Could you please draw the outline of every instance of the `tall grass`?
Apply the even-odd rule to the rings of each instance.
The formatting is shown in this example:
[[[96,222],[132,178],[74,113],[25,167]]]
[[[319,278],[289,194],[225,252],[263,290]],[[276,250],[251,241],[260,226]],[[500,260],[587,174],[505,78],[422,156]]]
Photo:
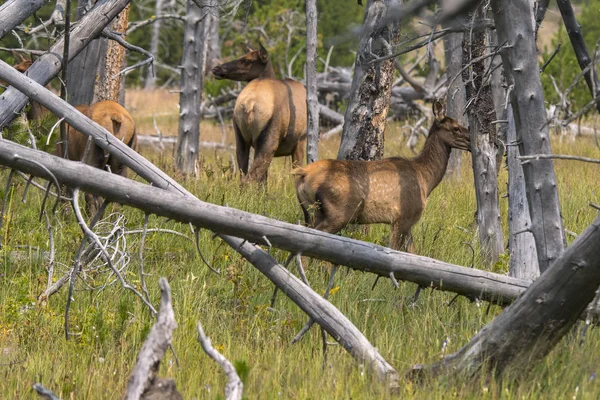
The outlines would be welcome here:
[[[165,233],[150,233],[146,239],[144,262],[152,301],[159,304],[158,278],[165,275],[170,281],[178,325],[173,344],[180,365],[169,352],[163,361],[159,375],[173,378],[186,398],[221,398],[226,379],[217,365],[204,354],[196,339],[195,324],[200,320],[216,348],[245,371],[245,394],[249,399],[386,398],[390,397],[373,376],[364,372],[340,346],[329,346],[326,359],[322,355],[320,335],[315,328],[295,346],[289,343],[308,318],[281,293],[273,310],[269,306],[273,285],[232,250],[204,230],[200,234],[200,249],[221,275],[210,272],[201,262],[193,242]],[[46,288],[48,239],[45,222],[37,220],[43,193],[30,187],[25,204],[20,201],[26,183],[22,180],[11,187],[1,233],[3,247],[0,253],[0,398],[34,398],[30,385],[37,380],[65,398],[115,399],[121,396],[141,345],[153,322],[139,300],[116,284],[102,290],[85,290],[80,283],[75,293],[70,316],[73,338],[66,342],[63,328],[66,293],[64,289],[42,306],[35,305],[36,297]],[[400,373],[417,363],[431,363],[457,350],[501,311],[500,307],[474,303],[462,298],[448,306],[453,294],[426,290],[413,307],[410,300],[417,285],[403,281],[398,289],[384,279],[373,289],[374,275],[342,269],[338,274],[330,301],[347,315]],[[518,381],[504,382],[481,379],[471,382],[449,382],[443,377],[419,387],[403,380],[401,397],[424,399],[461,398],[599,398],[600,335],[596,328],[589,330],[585,343],[580,347],[577,328],[565,338],[552,353]],[[210,151],[203,153],[198,178],[184,177],[173,170],[171,155],[144,153],[201,199],[295,223],[301,219],[287,160],[277,159],[270,169],[267,191],[251,186],[241,188],[229,165],[230,153]],[[444,180],[431,196],[421,221],[414,228],[417,253],[456,264],[482,268],[474,219],[475,203],[469,155],[463,154],[464,168],[459,178]],[[599,166],[565,161],[555,161],[565,227],[575,234],[580,233],[598,214],[587,203],[599,202]],[[55,276],[59,276],[70,265],[82,233],[71,215],[60,211],[53,219],[57,263]],[[554,152],[600,157],[600,152],[588,138],[569,142],[554,138]],[[341,234],[385,245],[389,242],[389,227],[375,225],[368,228],[347,228]],[[322,293],[326,286],[330,264],[313,259],[306,267],[311,286]],[[387,154],[408,154],[399,125],[391,124],[386,137]],[[139,235],[127,235],[132,260],[125,275],[130,282],[139,286],[138,262]],[[140,228],[145,215],[137,210],[116,206],[110,210],[126,215],[128,229]],[[189,227],[151,216],[149,227],[173,229],[192,237]],[[321,143],[321,156],[335,157],[338,139]],[[212,134],[220,138],[219,125],[202,124],[203,140]],[[508,272],[506,257],[495,265],[486,268],[501,273]],[[500,194],[506,195],[506,171],[500,171]],[[273,248],[270,253],[282,262],[288,254]],[[0,192],[3,198],[7,172],[1,171]],[[506,198],[502,197],[502,218],[506,220]],[[230,127],[227,140],[232,143]]]

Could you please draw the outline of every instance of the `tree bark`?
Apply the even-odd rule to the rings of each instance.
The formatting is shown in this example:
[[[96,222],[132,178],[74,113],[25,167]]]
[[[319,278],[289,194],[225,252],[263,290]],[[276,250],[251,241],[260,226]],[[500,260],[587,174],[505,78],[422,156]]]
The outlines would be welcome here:
[[[551,154],[543,93],[538,66],[533,21],[533,12],[527,0],[514,0],[506,1],[492,0],[492,9],[499,43],[507,43],[507,48],[502,51],[502,59],[507,82],[512,89],[511,100],[519,144],[519,151],[521,155]],[[540,271],[542,274],[562,252],[565,244],[565,239],[553,163],[550,159],[529,162],[523,166],[528,204],[532,220],[531,229],[535,239]]]
[[[510,254],[509,275],[519,279],[534,280],[540,275],[534,237],[531,231],[531,220],[526,195],[526,190],[521,162],[518,158],[519,150],[517,143],[515,123],[511,104],[506,113],[508,122],[507,135],[508,195],[509,248]]]
[[[389,107],[394,70],[394,60],[390,59],[380,62],[376,62],[377,57],[388,55],[392,53],[392,46],[397,43],[399,36],[399,25],[397,21],[380,27],[382,21],[387,20],[388,8],[399,6],[400,0],[368,0],[365,10],[365,15],[363,25],[368,35],[363,35],[359,43],[355,65],[350,97],[345,115],[344,125],[340,147],[338,154],[338,159],[373,160],[382,158],[384,150],[384,133]]]
[[[109,100],[119,102],[119,94],[122,80],[119,74],[123,65],[125,56],[125,49],[115,41],[109,40],[107,45],[107,49],[104,58],[99,67],[98,77],[95,81],[94,96],[92,103],[104,100]],[[121,34],[125,40],[125,33],[127,29],[129,12],[129,5],[112,21],[111,30],[116,33]],[[108,40],[103,38],[101,40]]]
[[[129,0],[99,0],[93,10],[84,16],[71,32],[71,38],[69,46],[69,56],[71,60],[96,37],[129,2]],[[62,37],[47,53],[37,59],[28,70],[26,75],[44,86],[60,72],[64,41]],[[0,128],[6,127],[23,108],[28,102],[27,96],[20,92],[15,88],[8,88],[0,97]]]
[[[214,0],[209,0],[200,7],[192,0],[187,0],[187,11],[184,34],[184,51],[182,62],[179,132],[176,154],[176,167],[185,174],[195,174],[198,157],[200,130],[200,106],[204,82],[204,74],[206,63],[208,34],[212,20],[211,10]]]
[[[316,68],[317,56],[317,9],[316,0],[306,0],[306,55],[307,59],[306,61],[307,119],[307,163],[311,163],[318,160],[319,122],[319,108],[317,88],[317,72]]]
[[[485,31],[478,30],[469,35],[463,35],[463,71],[462,76],[466,91],[466,100],[469,105],[467,110],[471,137],[471,145],[476,196],[477,202],[477,217],[479,234],[482,251],[488,264],[493,264],[497,261],[504,250],[502,228],[500,220],[500,210],[498,198],[497,163],[496,127],[492,122],[496,119],[496,115],[490,85],[483,80],[486,70],[484,61],[473,62],[473,60],[484,56],[486,46]],[[476,13],[475,17],[479,19],[484,18],[484,10],[481,6]]]
[[[581,32],[581,27],[578,23],[572,6],[570,0],[557,0],[557,4],[563,20],[578,62],[582,71],[589,67],[591,60],[586,45]],[[584,76],[584,77],[591,94],[592,98],[596,98],[600,96],[600,83],[597,76],[595,67],[591,67]],[[596,108],[600,113],[600,102],[596,102]]]
[[[150,47],[149,52],[154,56],[155,60],[159,60],[158,59],[160,36],[160,32],[162,23],[162,19],[158,19],[152,23],[152,33],[150,43]],[[144,83],[144,90],[154,90],[156,83],[156,78],[154,68],[150,67],[147,70],[146,77]],[[154,15],[157,16],[161,15],[163,10],[164,0],[156,0],[155,9]]]
[[[3,37],[14,29],[27,18],[41,8],[41,7],[50,0],[9,0],[0,6],[0,38]]]
[[[446,71],[446,77],[450,80],[459,75],[447,89],[446,96],[446,111],[447,115],[455,119],[463,126],[467,126],[467,119],[463,113],[465,109],[466,102],[465,97],[465,88],[460,73],[462,66],[462,48],[463,32],[457,32],[446,35],[443,39],[445,55]],[[457,151],[452,151],[450,157],[447,169],[446,176],[460,176],[462,163],[462,153]],[[452,1],[447,0],[443,3],[446,5]]]
[[[532,368],[536,361],[547,355],[576,322],[593,298],[600,284],[600,258],[597,251],[600,246],[600,216],[559,256],[547,271],[540,276],[518,300],[487,325],[464,347],[456,353],[431,366],[417,366],[412,372],[418,375],[428,375],[447,374],[473,377],[483,368],[497,376],[508,374],[515,377]]]

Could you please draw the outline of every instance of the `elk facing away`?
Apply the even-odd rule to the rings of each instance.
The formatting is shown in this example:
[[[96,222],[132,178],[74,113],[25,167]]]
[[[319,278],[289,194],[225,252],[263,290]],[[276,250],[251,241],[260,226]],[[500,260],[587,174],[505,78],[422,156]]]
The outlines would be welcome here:
[[[411,228],[420,219],[429,195],[442,179],[445,173],[450,153],[452,148],[470,151],[470,137],[467,129],[452,118],[444,115],[443,106],[437,102],[433,107],[435,119],[420,155],[410,160],[398,157],[389,158],[375,161],[323,160],[293,170],[297,195],[304,213],[306,223],[319,230],[331,233],[337,233],[349,223],[367,224],[376,223],[392,224],[392,230],[390,247],[397,250],[407,250],[414,253],[411,237]],[[312,218],[308,210],[315,210]]]
[[[119,104],[113,101],[106,100],[95,103],[90,106],[80,105],[74,107],[87,117],[100,125],[131,148],[137,151],[137,136],[135,130],[135,123],[133,119],[126,109]],[[127,171],[124,165],[114,157],[105,153],[103,149],[92,143],[86,154],[86,149],[88,137],[73,128],[69,126],[67,136],[67,158],[71,160],[81,161],[88,165],[98,168],[103,169],[108,165],[113,173],[127,176]],[[90,194],[86,194],[86,201],[90,214],[94,215],[97,207],[97,198]],[[64,156],[62,143],[57,143],[57,155]]]
[[[274,157],[291,155],[293,164],[302,165],[306,140],[307,119],[306,102],[306,89],[301,83],[291,79],[277,80],[266,49],[261,44],[259,50],[251,50],[241,57],[213,68],[213,75],[218,79],[228,79],[236,81],[249,81],[248,85],[240,93],[235,104],[233,117],[236,140],[236,152],[238,165],[243,174],[241,182],[252,181],[265,182],[269,166]],[[250,171],[248,171],[250,147],[255,149],[254,161]]]

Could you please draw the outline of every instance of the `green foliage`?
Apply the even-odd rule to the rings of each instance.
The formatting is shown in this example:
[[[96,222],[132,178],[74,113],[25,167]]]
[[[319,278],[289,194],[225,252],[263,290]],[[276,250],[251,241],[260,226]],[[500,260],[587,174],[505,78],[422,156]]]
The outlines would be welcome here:
[[[561,48],[556,56],[541,75],[545,98],[547,102],[556,104],[561,100],[552,83],[551,76],[555,79],[559,89],[563,92],[572,83],[581,70],[575,55],[567,33],[561,20],[557,33],[552,40],[550,48],[545,48],[542,57],[544,61],[548,60],[560,42]],[[582,11],[577,17],[590,57],[592,57],[598,40],[600,36],[600,25],[598,21],[600,17],[600,0],[591,0],[582,5]],[[575,112],[579,110],[586,104],[591,101],[591,96],[584,79],[580,79],[568,98],[571,102],[571,111]]]

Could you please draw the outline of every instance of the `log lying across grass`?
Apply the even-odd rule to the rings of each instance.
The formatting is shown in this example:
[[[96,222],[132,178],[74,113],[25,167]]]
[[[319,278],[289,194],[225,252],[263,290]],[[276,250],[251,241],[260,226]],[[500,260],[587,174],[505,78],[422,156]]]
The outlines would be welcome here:
[[[185,196],[137,182],[75,162],[66,160],[0,139],[0,164],[48,179],[47,169],[61,182],[88,192],[108,198],[112,201],[136,207],[144,211],[208,229],[214,232],[239,237],[254,243],[273,246],[282,249],[383,276],[410,281],[426,287],[431,287],[505,305],[511,303],[528,287],[530,282],[480,270],[458,266],[429,258],[395,251],[385,247],[323,232],[234,209],[203,202],[192,196]]]

